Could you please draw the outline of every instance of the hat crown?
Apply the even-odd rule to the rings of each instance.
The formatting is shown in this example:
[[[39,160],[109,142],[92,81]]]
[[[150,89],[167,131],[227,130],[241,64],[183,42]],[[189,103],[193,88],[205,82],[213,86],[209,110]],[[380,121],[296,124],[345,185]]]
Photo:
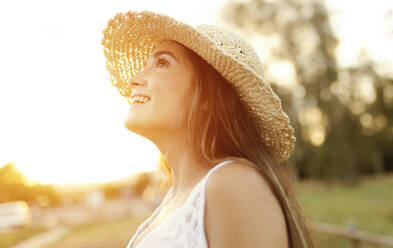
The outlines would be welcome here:
[[[264,76],[264,72],[261,60],[254,49],[243,37],[238,34],[220,27],[212,25],[205,24],[201,24],[196,27],[197,30],[208,37],[219,48],[227,55],[229,55],[239,63],[247,67],[255,72],[260,76]]]

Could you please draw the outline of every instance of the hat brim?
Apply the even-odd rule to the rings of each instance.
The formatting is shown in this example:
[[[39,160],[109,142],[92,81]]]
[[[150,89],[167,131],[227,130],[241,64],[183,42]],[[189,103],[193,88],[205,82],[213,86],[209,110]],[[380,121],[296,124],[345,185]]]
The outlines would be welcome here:
[[[104,31],[104,36],[101,43],[104,47],[104,52],[107,59],[107,68],[111,75],[111,81],[114,86],[118,87],[120,94],[126,97],[130,95],[130,90],[127,84],[128,79],[143,70],[144,64],[149,57],[156,46],[163,40],[173,40],[178,42],[194,51],[209,63],[214,58],[225,56],[230,59],[230,56],[226,56],[220,49],[215,49],[215,44],[205,35],[199,32],[194,27],[178,21],[168,16],[148,11],[137,12],[135,11],[129,11],[126,13],[118,13],[115,17],[108,21],[108,24]],[[232,61],[232,63],[224,65],[230,72],[238,62]]]
[[[287,160],[294,147],[295,137],[293,136],[294,130],[290,125],[288,116],[282,109],[280,98],[274,93],[270,85],[263,77],[263,70],[252,68],[247,64],[241,62],[232,55],[225,52],[220,46],[226,46],[221,42],[214,41],[214,37],[209,37],[208,32],[201,32],[196,28],[165,15],[147,11],[137,12],[133,10],[126,13],[119,13],[109,20],[104,32],[104,36],[101,43],[104,47],[104,53],[107,60],[106,64],[112,84],[117,88],[122,96],[128,98],[131,93],[127,82],[129,78],[142,71],[145,63],[157,45],[164,40],[174,40],[194,51],[217,70],[222,76],[235,86],[235,90],[255,121],[256,127],[275,160],[281,162]],[[203,29],[204,25],[196,27]]]

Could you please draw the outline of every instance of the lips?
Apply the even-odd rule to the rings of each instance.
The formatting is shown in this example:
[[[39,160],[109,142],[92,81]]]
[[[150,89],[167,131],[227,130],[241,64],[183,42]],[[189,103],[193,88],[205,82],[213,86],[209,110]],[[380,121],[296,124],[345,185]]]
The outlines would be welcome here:
[[[150,101],[150,97],[149,97],[145,95],[133,95],[132,97],[128,99],[129,104],[131,105],[142,104],[147,102]]]

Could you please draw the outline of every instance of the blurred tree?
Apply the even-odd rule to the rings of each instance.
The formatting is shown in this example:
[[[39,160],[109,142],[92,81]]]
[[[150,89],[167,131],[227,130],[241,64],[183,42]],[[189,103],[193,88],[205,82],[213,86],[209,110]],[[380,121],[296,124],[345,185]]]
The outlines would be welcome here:
[[[141,172],[137,177],[133,185],[133,187],[135,191],[135,195],[138,197],[142,197],[143,194],[146,189],[152,182],[152,177],[150,174],[150,172]]]
[[[120,197],[120,193],[121,187],[120,185],[116,185],[108,183],[106,183],[101,186],[101,190],[104,192],[106,199],[115,199]]]
[[[44,196],[50,201],[49,204],[52,205],[56,205],[60,204],[60,197],[54,189],[49,185],[41,185],[37,183],[33,183],[20,171],[17,168],[12,162],[0,167],[0,203],[4,202],[22,200],[33,203]]]
[[[295,164],[300,178],[309,177],[338,180],[352,185],[356,183],[359,173],[379,173],[392,168],[393,151],[392,147],[393,135],[393,90],[392,79],[375,73],[375,64],[364,53],[359,56],[364,62],[353,68],[339,68],[337,64],[336,51],[338,40],[335,36],[329,21],[329,14],[322,1],[312,0],[283,0],[277,1],[251,0],[249,1],[229,1],[222,11],[223,19],[243,33],[245,37],[254,38],[258,36],[262,41],[258,45],[269,46],[262,62],[269,72],[268,81],[272,83],[272,87],[282,100],[283,107],[290,117],[297,138],[295,151],[288,162]]]

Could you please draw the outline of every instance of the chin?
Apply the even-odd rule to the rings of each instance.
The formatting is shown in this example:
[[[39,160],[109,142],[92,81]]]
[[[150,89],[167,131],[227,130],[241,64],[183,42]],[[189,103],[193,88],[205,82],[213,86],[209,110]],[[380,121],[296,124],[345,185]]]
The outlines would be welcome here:
[[[135,119],[129,116],[125,119],[124,124],[124,126],[130,131],[138,135],[148,138],[150,133],[151,133],[151,128],[152,128],[145,120]]]
[[[142,123],[138,123],[134,120],[128,116],[125,120],[124,122],[124,126],[130,131],[137,133],[139,133],[141,131]]]

